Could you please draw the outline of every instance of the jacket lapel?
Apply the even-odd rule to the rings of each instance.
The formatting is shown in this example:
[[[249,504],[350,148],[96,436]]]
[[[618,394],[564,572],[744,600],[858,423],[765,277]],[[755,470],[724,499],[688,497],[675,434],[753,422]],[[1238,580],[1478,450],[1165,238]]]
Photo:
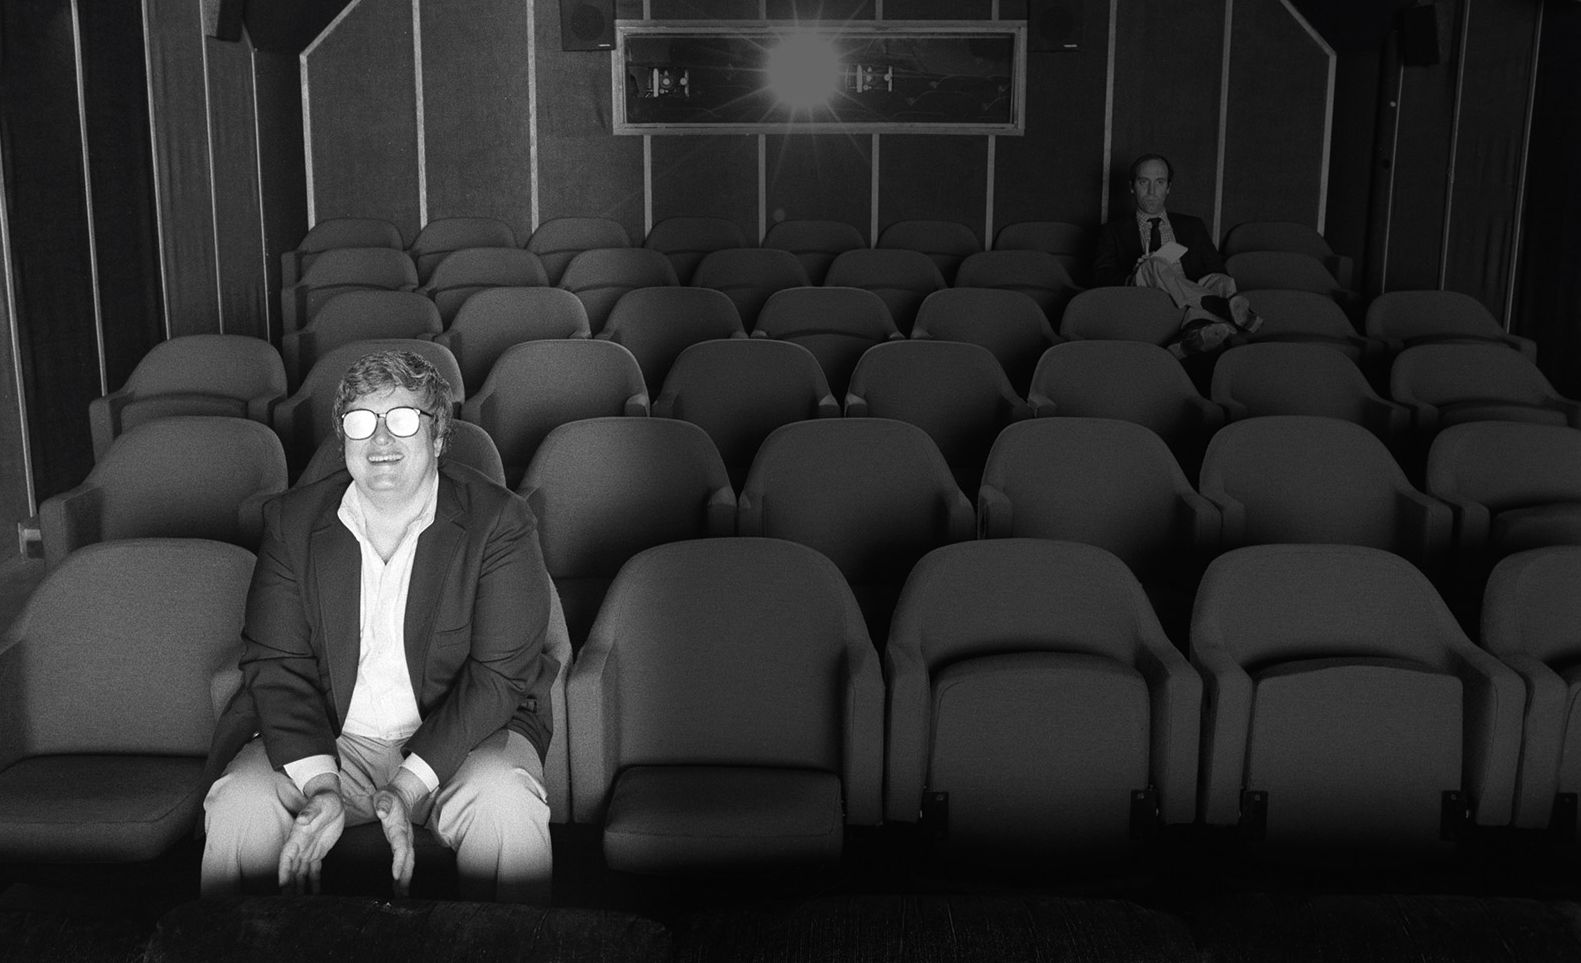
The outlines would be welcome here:
[[[323,640],[338,723],[344,723],[356,678],[360,647],[360,618],[361,596],[360,585],[361,553],[356,539],[338,519],[339,498],[331,500],[310,537],[310,564],[324,633]]]
[[[409,675],[415,693],[421,706],[427,663],[427,655],[441,594],[449,578],[452,565],[466,539],[466,530],[463,523],[464,514],[454,483],[441,472],[434,521],[419,538],[410,579],[404,623],[405,646]]]

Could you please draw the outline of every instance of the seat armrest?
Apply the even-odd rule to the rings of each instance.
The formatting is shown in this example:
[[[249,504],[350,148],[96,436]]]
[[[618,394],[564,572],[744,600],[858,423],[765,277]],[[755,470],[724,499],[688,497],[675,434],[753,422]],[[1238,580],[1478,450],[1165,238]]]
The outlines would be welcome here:
[[[1187,490],[1179,493],[1176,514],[1177,536],[1186,542],[1200,558],[1206,559],[1217,553],[1222,545],[1228,544],[1228,523],[1226,515],[1221,507],[1197,492]],[[1242,509],[1240,525],[1244,528],[1244,513]],[[1238,502],[1232,502],[1238,509],[1242,508]]]
[[[567,680],[567,717],[571,767],[572,818],[575,822],[596,824],[602,821],[619,758],[618,733],[618,701],[615,696],[615,674],[617,669],[608,644],[597,644],[590,640],[578,654]]]
[[[1407,555],[1415,559],[1423,569],[1431,574],[1446,562],[1453,535],[1454,524],[1452,511],[1446,503],[1408,487],[1396,491],[1396,508],[1402,523],[1401,540]]]
[[[865,398],[859,395],[848,392],[845,399],[844,408],[845,417],[866,417],[868,413],[868,406]]]
[[[818,398],[816,418],[841,417],[841,407],[832,394],[827,393]]]
[[[624,405],[624,412],[626,416],[646,416],[650,415],[649,397],[646,391],[629,395]]]
[[[103,491],[96,484],[84,483],[74,488],[45,500],[40,506],[39,515],[40,528],[47,568],[54,569],[73,550],[102,540]]]
[[[927,668],[918,650],[891,642],[884,650],[885,677],[887,682],[888,704],[885,803],[885,820],[895,823],[913,824],[919,821],[921,797],[926,780],[931,725],[931,688]]]
[[[1197,671],[1162,633],[1144,635],[1137,649],[1137,667],[1147,682],[1150,695],[1151,726],[1150,773],[1153,786],[1158,790],[1164,822],[1171,824],[1189,824],[1195,820],[1198,808],[1197,787],[1202,725],[1202,679]]]
[[[844,709],[843,779],[847,825],[879,825],[884,818],[884,724],[885,688],[876,648],[865,632],[860,632],[860,638],[847,639]]]
[[[1013,533],[1012,506],[1008,497],[1000,490],[984,482],[980,487],[977,500],[977,525],[978,537],[987,538],[1010,537]]]
[[[121,411],[132,398],[132,392],[124,388],[118,391],[90,400],[89,407],[89,415],[93,456],[96,462],[101,459],[119,432]]]
[[[1526,686],[1515,671],[1463,637],[1450,637],[1446,646],[1451,671],[1460,677],[1464,686],[1466,743],[1464,751],[1463,783],[1475,822],[1482,826],[1503,826],[1511,823],[1526,703]]]
[[[1198,396],[1190,401],[1197,414],[1198,423],[1200,428],[1210,432],[1222,426],[1227,421],[1227,412],[1225,406],[1215,401]]]
[[[710,537],[727,537],[736,535],[737,515],[737,500],[733,490],[728,485],[711,493],[705,509],[706,528]]]
[[[1233,826],[1239,822],[1240,801],[1254,690],[1249,674],[1211,637],[1214,631],[1198,632],[1203,619],[1199,616],[1193,623],[1193,660],[1200,672],[1203,688],[1203,720],[1200,770],[1201,774],[1199,816],[1208,825]]]
[[[1043,417],[1056,416],[1058,412],[1058,407],[1053,400],[1043,393],[1036,391],[1030,391],[1027,400],[1034,417]]]
[[[1522,653],[1500,655],[1501,660],[1520,677],[1526,688],[1526,695],[1514,803],[1513,826],[1524,829],[1546,829],[1551,821],[1555,796],[1559,791],[1559,776],[1569,700],[1566,682],[1552,668],[1533,656]]]
[[[1461,553],[1469,557],[1481,552],[1487,544],[1491,522],[1491,513],[1485,505],[1457,495],[1435,495],[1451,508],[1455,547]]]

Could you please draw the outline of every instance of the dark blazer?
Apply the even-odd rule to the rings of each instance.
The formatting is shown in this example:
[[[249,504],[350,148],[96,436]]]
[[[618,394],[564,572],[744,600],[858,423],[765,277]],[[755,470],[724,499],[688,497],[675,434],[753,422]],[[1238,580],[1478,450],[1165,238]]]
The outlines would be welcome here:
[[[423,722],[405,746],[429,764],[443,784],[455,773],[469,751],[506,725],[524,734],[543,757],[552,729],[549,688],[559,666],[544,650],[551,594],[532,514],[523,499],[466,467],[441,466],[434,522],[418,538],[404,624],[407,663]],[[241,667],[245,682],[218,721],[209,761],[210,777],[216,777],[254,733],[261,733],[272,766],[319,754],[337,756],[335,741],[351,701],[360,647],[361,547],[336,514],[351,476],[343,469],[319,482],[288,492],[266,505],[264,530],[246,606]]]
[[[1103,225],[1099,232],[1093,270],[1093,283],[1098,286],[1112,286],[1128,284],[1137,261],[1142,255],[1142,244],[1133,209]],[[1185,276],[1194,281],[1209,273],[1225,272],[1224,262],[1203,221],[1191,215],[1169,212],[1168,216],[1176,241],[1189,249],[1180,262]]]

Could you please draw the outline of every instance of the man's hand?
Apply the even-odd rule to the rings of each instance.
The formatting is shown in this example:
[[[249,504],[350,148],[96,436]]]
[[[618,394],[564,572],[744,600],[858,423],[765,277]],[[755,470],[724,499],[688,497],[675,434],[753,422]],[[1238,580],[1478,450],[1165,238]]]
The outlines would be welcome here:
[[[374,810],[392,850],[392,873],[394,893],[398,898],[408,896],[415,863],[411,814],[428,791],[418,777],[407,769],[400,769],[390,784],[376,792],[373,798]]]
[[[281,853],[278,868],[278,886],[297,894],[319,893],[322,861],[340,837],[344,827],[345,815],[337,778],[331,776],[316,778],[307,786],[308,804],[298,813]]]

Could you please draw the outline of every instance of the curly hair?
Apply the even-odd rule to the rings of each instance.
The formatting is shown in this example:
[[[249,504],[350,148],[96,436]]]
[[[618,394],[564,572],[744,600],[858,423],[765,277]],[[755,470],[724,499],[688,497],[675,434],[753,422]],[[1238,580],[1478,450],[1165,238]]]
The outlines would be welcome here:
[[[411,391],[418,398],[418,406],[433,417],[431,438],[438,441],[440,454],[446,450],[451,429],[453,398],[451,385],[433,364],[419,354],[404,350],[388,350],[363,356],[350,366],[338,385],[333,410],[333,423],[338,440],[345,441],[341,422],[344,415],[358,399],[370,394],[377,394],[399,387]]]

